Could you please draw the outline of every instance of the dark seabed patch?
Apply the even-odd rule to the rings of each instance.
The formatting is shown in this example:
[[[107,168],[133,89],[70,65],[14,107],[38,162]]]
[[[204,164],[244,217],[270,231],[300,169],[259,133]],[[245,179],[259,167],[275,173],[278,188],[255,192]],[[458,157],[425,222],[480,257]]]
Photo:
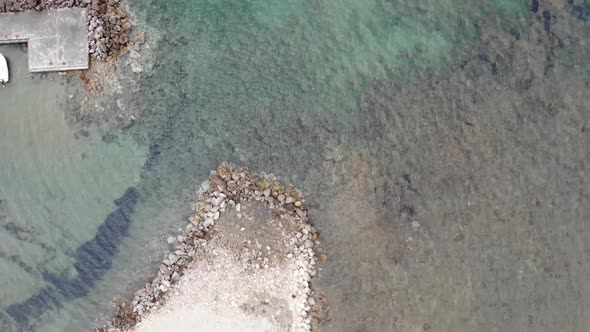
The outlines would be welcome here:
[[[580,5],[578,0],[578,4],[576,4],[574,0],[569,0],[569,4],[572,5],[572,11],[575,16],[579,19],[583,21],[588,21],[590,18],[590,3],[588,0],[584,0]]]
[[[140,197],[139,190],[131,186],[115,203],[118,207],[115,211],[108,215],[104,223],[99,226],[96,236],[79,247],[74,254],[74,267],[77,273],[76,277],[72,279],[67,277],[59,276],[46,271],[41,273],[44,280],[51,285],[40,290],[37,294],[22,302],[8,306],[5,311],[16,321],[21,328],[28,330],[30,320],[38,317],[47,310],[53,308],[60,308],[62,301],[85,296],[95,284],[111,267],[113,258],[117,251],[120,243],[128,233],[132,215]]]
[[[552,18],[551,14],[549,10],[544,10],[542,14],[543,20],[544,28],[546,32],[551,33],[551,22]]]
[[[149,171],[153,170],[155,166],[159,163],[161,155],[161,149],[159,144],[155,143],[149,146],[148,158],[147,159],[144,165],[144,169],[145,171]]]

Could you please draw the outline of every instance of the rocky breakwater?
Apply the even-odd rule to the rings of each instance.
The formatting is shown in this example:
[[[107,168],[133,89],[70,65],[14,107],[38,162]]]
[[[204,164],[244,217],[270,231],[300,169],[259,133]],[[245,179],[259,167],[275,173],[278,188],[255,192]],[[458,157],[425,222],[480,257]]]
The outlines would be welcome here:
[[[87,19],[89,50],[91,57],[98,60],[105,61],[112,59],[122,50],[126,48],[129,41],[129,34],[132,24],[128,16],[127,5],[120,0],[0,0],[0,12],[42,11],[48,9],[53,9],[77,7],[87,8]]]
[[[174,247],[163,259],[156,276],[141,289],[137,291],[130,305],[123,304],[118,307],[112,320],[94,332],[135,331],[152,331],[144,325],[178,306],[194,301],[199,303],[190,303],[190,307],[218,308],[225,311],[227,318],[234,314],[262,315],[281,326],[281,330],[300,331],[315,330],[325,308],[322,296],[311,287],[312,278],[316,275],[316,252],[321,251],[318,233],[309,222],[304,198],[293,186],[286,187],[272,175],[251,175],[246,168],[234,169],[224,164],[210,174],[209,180],[200,185],[199,199],[194,208],[196,213],[191,217],[182,234],[167,240]],[[269,315],[272,310],[277,314]],[[178,324],[188,324],[184,321]],[[198,325],[205,330],[204,325]]]

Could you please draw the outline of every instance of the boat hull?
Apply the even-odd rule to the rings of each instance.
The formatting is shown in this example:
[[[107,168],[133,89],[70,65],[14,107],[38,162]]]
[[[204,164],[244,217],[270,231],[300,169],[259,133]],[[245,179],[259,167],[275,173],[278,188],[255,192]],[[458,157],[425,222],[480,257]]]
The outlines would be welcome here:
[[[8,83],[9,79],[9,74],[8,65],[5,57],[1,54],[0,55],[0,82],[1,84],[5,84]]]

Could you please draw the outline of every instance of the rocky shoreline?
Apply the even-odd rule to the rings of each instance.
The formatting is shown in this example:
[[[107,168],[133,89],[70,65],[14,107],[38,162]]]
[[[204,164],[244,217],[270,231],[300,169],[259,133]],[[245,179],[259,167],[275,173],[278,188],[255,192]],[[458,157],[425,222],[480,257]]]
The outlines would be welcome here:
[[[321,295],[312,290],[310,283],[316,274],[316,251],[321,252],[319,237],[317,231],[309,222],[304,198],[293,186],[286,187],[272,175],[251,175],[246,168],[233,169],[226,165],[221,165],[216,171],[212,171],[209,180],[200,185],[199,199],[194,208],[196,213],[191,217],[182,234],[168,239],[169,244],[175,244],[171,252],[164,257],[155,278],[136,293],[130,305],[124,304],[119,305],[111,321],[99,328],[92,330],[96,332],[115,332],[130,331],[149,314],[154,312],[164,304],[175,286],[190,270],[189,264],[199,258],[204,246],[213,240],[216,235],[214,226],[223,212],[230,211],[240,213],[242,206],[252,203],[262,203],[271,211],[273,218],[280,222],[281,218],[290,218],[296,222],[296,232],[287,236],[288,242],[284,245],[291,250],[287,257],[296,259],[296,271],[284,271],[294,275],[301,287],[296,296],[304,301],[298,304],[295,330],[300,331],[316,330],[317,324],[326,308]],[[254,269],[263,269],[267,267],[254,263]],[[325,260],[326,256],[322,254],[319,259]]]
[[[120,51],[127,47],[129,40],[129,35],[132,24],[128,16],[127,4],[120,0],[0,0],[0,13],[8,12],[39,11],[50,9],[69,8],[74,7],[87,8],[87,20],[89,51],[90,56],[94,59],[102,61],[109,61],[115,57]]]

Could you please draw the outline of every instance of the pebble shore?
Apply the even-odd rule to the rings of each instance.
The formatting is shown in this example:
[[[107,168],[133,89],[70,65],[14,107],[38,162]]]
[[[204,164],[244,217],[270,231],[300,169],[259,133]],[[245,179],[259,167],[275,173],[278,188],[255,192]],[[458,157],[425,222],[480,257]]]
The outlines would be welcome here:
[[[132,330],[144,317],[162,306],[176,285],[187,272],[187,265],[199,257],[203,247],[215,236],[214,227],[221,214],[231,210],[239,212],[245,204],[260,202],[270,209],[274,218],[290,218],[295,220],[297,229],[293,236],[289,236],[287,245],[293,254],[288,254],[290,259],[294,253],[297,259],[296,271],[289,271],[285,273],[294,273],[301,287],[298,296],[304,300],[298,312],[301,316],[294,319],[298,326],[293,326],[293,331],[312,331],[320,318],[322,297],[311,290],[310,282],[316,274],[316,261],[315,250],[320,244],[318,233],[309,222],[304,197],[293,187],[285,187],[274,175],[251,175],[246,168],[233,169],[229,166],[223,165],[209,175],[209,179],[200,186],[198,202],[194,206],[195,214],[191,216],[182,234],[168,239],[169,244],[174,244],[174,248],[163,259],[155,278],[136,293],[130,305],[121,303],[110,322],[92,331],[97,332],[119,332]],[[258,264],[255,268],[261,268]]]
[[[87,8],[87,25],[88,31],[89,53],[91,57],[97,60],[106,61],[114,58],[119,51],[127,47],[129,40],[129,35],[132,24],[128,16],[127,6],[120,0],[0,0],[0,13],[8,12],[39,11],[50,9],[69,8],[74,7]]]

